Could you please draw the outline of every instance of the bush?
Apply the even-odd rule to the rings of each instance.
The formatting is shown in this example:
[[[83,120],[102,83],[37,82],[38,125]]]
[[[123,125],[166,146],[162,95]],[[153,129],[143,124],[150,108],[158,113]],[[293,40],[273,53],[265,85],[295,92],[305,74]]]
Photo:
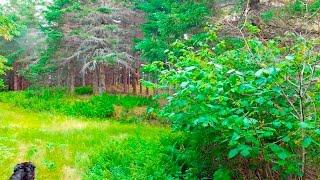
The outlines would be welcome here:
[[[79,87],[75,88],[75,93],[79,95],[89,95],[93,94],[93,88],[90,86],[82,86],[84,87]]]
[[[161,75],[158,87],[175,89],[175,92],[168,96],[168,103],[161,111],[162,115],[170,120],[174,129],[186,132],[191,143],[187,145],[184,155],[196,161],[188,163],[187,171],[192,172],[194,176],[210,178],[220,176],[224,171],[237,176],[241,175],[247,179],[256,179],[256,172],[265,179],[273,178],[284,179],[290,176],[302,176],[306,171],[306,167],[311,166],[306,159],[306,154],[318,154],[320,150],[319,145],[320,136],[319,124],[316,120],[319,115],[319,108],[320,91],[319,84],[320,68],[317,64],[319,60],[317,49],[318,42],[304,39],[290,35],[278,39],[263,42],[253,37],[247,39],[243,47],[230,46],[223,39],[219,40],[215,32],[209,30],[206,40],[198,46],[187,46],[184,42],[178,41],[172,45],[172,51],[168,52],[169,59],[166,63],[158,62],[153,63],[149,69],[159,68],[154,72]],[[192,158],[196,153],[198,158]]]

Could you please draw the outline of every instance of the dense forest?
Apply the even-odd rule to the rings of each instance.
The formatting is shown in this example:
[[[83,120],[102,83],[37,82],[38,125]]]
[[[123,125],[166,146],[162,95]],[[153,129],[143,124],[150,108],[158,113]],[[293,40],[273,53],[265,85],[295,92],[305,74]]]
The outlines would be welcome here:
[[[305,179],[316,180],[320,177],[320,0],[22,0],[0,0],[0,179],[196,179],[230,180],[235,179]]]

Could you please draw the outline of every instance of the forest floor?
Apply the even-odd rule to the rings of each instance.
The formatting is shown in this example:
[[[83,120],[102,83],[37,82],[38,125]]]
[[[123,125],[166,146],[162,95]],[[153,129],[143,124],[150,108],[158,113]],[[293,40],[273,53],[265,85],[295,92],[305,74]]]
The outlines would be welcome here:
[[[159,134],[167,134],[169,130],[162,127],[152,127],[148,125],[130,124],[120,123],[113,120],[104,121],[92,119],[78,118],[70,117],[42,112],[32,112],[17,108],[7,104],[0,104],[0,179],[8,179],[12,173],[15,165],[25,161],[32,161],[36,167],[36,175],[37,179],[82,179],[85,175],[90,165],[92,158],[100,153],[108,143],[125,141],[126,139],[138,136],[147,141],[159,141]]]

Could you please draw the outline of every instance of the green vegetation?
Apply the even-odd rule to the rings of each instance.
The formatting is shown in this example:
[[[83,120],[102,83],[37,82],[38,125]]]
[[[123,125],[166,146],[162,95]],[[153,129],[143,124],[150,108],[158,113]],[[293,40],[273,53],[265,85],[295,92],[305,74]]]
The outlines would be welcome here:
[[[131,124],[121,124],[110,120],[102,122],[99,120],[91,119],[73,118],[45,112],[39,113],[30,112],[15,108],[10,105],[0,103],[0,119],[1,123],[0,130],[0,166],[1,168],[0,179],[7,179],[11,174],[16,163],[23,161],[32,161],[36,166],[36,179],[101,179],[105,178],[118,179],[119,177],[143,179],[146,177],[152,177],[155,173],[160,175],[156,177],[164,177],[159,173],[166,173],[166,155],[162,153],[165,143],[163,146],[161,139],[166,137],[170,137],[171,133],[167,129],[163,128]]]
[[[242,179],[320,179],[320,122],[320,30],[319,26],[320,0],[274,0],[270,1],[254,0],[231,1],[225,0],[113,0],[107,1],[53,0],[49,2],[41,0],[26,1],[20,0],[9,0],[0,8],[0,91],[6,86],[5,91],[0,93],[0,179],[7,179],[15,164],[29,160],[36,164],[36,179],[207,179],[221,180]]]
[[[126,109],[130,109],[130,108],[146,106],[155,104],[153,100],[149,98],[132,96],[110,95],[106,94],[90,97],[87,99],[81,99],[67,95],[66,91],[62,89],[38,89],[34,90],[30,89],[23,92],[10,92],[0,93],[0,102],[9,103],[18,107],[35,111],[54,112],[66,115],[73,116],[93,118],[104,118],[111,117],[115,114],[114,105],[120,106]]]
[[[93,165],[87,172],[87,178],[99,180],[100,179],[175,179],[179,173],[180,169],[179,165],[174,161],[168,152],[172,146],[177,137],[174,137],[174,134],[170,134],[171,137],[161,135],[155,140],[143,138],[140,136],[123,141],[122,142],[116,141],[105,147],[102,152],[97,155],[92,161]]]
[[[320,137],[319,130],[320,126],[317,120],[319,113],[319,101],[320,95],[319,82],[314,82],[320,75],[320,70],[317,66],[319,57],[315,48],[319,45],[318,41],[308,40],[293,35],[263,42],[254,37],[243,40],[246,45],[240,48],[230,45],[222,39],[218,38],[214,30],[208,30],[206,44],[191,47],[178,40],[172,46],[172,51],[168,52],[168,63],[154,62],[149,68],[161,71],[160,82],[161,87],[175,86],[176,90],[174,94],[168,96],[168,103],[161,112],[172,124],[174,129],[186,132],[193,143],[189,148],[198,156],[198,163],[188,168],[193,170],[194,177],[203,176],[210,177],[214,171],[216,176],[222,172],[235,175],[240,173],[241,165],[236,165],[235,162],[244,161],[254,171],[262,168],[277,171],[283,179],[291,175],[302,176],[310,162],[306,158],[306,153],[310,157],[315,157],[320,151]],[[283,47],[280,42],[288,42],[287,39],[292,40]],[[253,177],[254,175],[247,174],[246,176]],[[215,159],[214,164],[211,159]]]
[[[13,20],[12,18],[2,15],[1,10],[0,12],[0,37],[6,40],[11,40],[14,36],[18,34],[18,29],[17,25]],[[0,54],[0,90],[4,87],[4,83],[2,78],[1,78],[4,74],[5,76],[5,71],[9,68],[6,66],[7,60],[5,57]]]
[[[18,34],[17,27],[17,25],[12,18],[2,15],[1,11],[0,13],[0,37],[4,38],[6,40],[11,40],[14,36]]]
[[[210,2],[205,0],[201,0],[196,2],[193,0],[180,1],[170,0],[152,0],[142,1],[136,0],[137,7],[146,13],[147,21],[146,23],[142,25],[142,30],[144,34],[144,38],[138,41],[135,48],[142,53],[142,57],[147,61],[154,61],[165,60],[167,57],[164,51],[169,48],[170,44],[174,42],[176,39],[183,38],[183,35],[198,29],[205,24],[206,18],[210,11],[208,6]]]
[[[75,93],[78,95],[89,95],[93,94],[93,90],[91,86],[82,86],[84,87],[79,87],[75,88]]]
[[[311,14],[318,13],[318,12],[320,9],[320,1],[318,0],[313,1],[309,2],[306,2],[302,0],[295,0],[289,5],[289,9],[294,13],[298,14],[305,13],[309,13]]]
[[[4,57],[0,55],[0,77],[6,74],[5,73],[5,72],[8,68],[6,65],[7,59]],[[4,89],[4,85],[5,85],[3,80],[4,79],[0,78],[0,89],[1,91],[3,87]]]
[[[56,0],[53,4],[49,6],[47,10],[44,13],[44,17],[47,23],[45,26],[41,26],[41,30],[46,36],[47,48],[41,51],[39,59],[37,62],[30,65],[26,72],[24,72],[25,77],[31,82],[35,83],[41,79],[43,74],[51,72],[56,68],[51,61],[54,57],[55,54],[59,48],[64,35],[61,29],[61,25],[63,24],[63,16],[67,8],[66,6],[70,4],[70,0]]]
[[[111,9],[107,7],[100,7],[96,10],[102,13],[109,14],[112,12],[112,9]]]

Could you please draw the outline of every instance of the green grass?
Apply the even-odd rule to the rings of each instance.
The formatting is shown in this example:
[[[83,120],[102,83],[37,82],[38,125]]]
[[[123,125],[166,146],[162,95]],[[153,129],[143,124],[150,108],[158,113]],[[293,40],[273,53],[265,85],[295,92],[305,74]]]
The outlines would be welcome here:
[[[32,161],[36,166],[36,173],[37,179],[146,179],[152,177],[156,177],[161,179],[169,177],[166,167],[176,168],[165,160],[167,156],[161,152],[165,149],[166,144],[162,142],[162,137],[168,137],[171,133],[169,129],[162,127],[152,127],[148,125],[126,124],[122,124],[111,120],[105,121],[92,119],[78,118],[54,114],[47,112],[32,112],[20,109],[7,104],[0,103],[0,179],[8,179],[16,163],[27,161]]]
[[[30,90],[19,92],[4,92],[0,93],[0,102],[12,104],[18,107],[34,111],[59,113],[65,115],[78,117],[97,118],[107,118],[115,116],[115,106],[120,106],[126,109],[131,109],[137,107],[147,106],[157,104],[150,98],[135,96],[128,96],[114,95],[104,94],[97,96],[85,96],[85,98],[77,96],[72,96],[68,95],[66,91],[62,89],[28,89]]]

